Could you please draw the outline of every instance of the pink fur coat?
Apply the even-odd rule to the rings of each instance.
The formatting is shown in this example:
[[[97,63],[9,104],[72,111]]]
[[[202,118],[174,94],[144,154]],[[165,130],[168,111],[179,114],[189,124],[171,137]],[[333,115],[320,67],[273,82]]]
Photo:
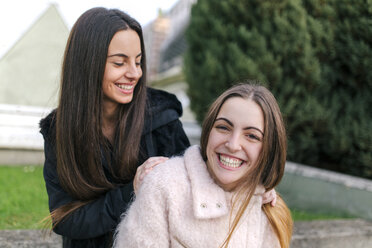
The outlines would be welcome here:
[[[191,146],[185,153],[184,157],[175,157],[162,164],[155,167],[145,178],[139,190],[137,197],[123,217],[117,229],[114,248],[164,248],[169,247],[208,248],[219,248],[228,234],[229,226],[233,218],[230,216],[232,193],[226,192],[214,183],[201,156],[199,146]],[[279,242],[270,225],[265,214],[261,209],[264,187],[259,187],[252,198],[248,207],[232,237],[229,247],[237,248],[250,247],[273,248],[280,247]]]

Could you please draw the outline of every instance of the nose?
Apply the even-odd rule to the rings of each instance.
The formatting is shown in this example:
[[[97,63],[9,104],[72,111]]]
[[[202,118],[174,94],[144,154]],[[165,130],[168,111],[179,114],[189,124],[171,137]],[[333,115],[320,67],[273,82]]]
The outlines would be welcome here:
[[[240,141],[240,138],[238,134],[234,133],[232,133],[229,137],[225,145],[231,153],[232,152],[236,152],[242,149]]]
[[[133,64],[128,65],[127,69],[126,74],[125,74],[127,78],[134,79],[139,79],[137,78],[141,77],[141,69],[140,67],[135,64],[137,63],[133,63]]]

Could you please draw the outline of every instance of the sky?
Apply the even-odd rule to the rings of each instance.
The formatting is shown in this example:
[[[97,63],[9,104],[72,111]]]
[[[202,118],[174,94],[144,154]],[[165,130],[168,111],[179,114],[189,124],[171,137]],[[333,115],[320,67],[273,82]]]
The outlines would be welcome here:
[[[178,0],[13,0],[11,1],[5,1],[1,3],[0,14],[0,57],[26,32],[43,12],[48,8],[50,4],[55,3],[62,17],[65,21],[68,27],[71,28],[74,23],[81,14],[92,7],[98,7],[117,8],[126,12],[137,20],[143,26],[147,24],[156,18],[159,9],[167,12]]]

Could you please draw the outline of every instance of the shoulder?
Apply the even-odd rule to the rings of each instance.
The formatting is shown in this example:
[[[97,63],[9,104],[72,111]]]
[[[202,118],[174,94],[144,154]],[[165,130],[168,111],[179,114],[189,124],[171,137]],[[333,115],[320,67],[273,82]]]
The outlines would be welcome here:
[[[168,124],[173,123],[179,119],[182,115],[182,105],[174,94],[169,93],[165,91],[151,88],[147,87],[147,102],[145,120],[145,126],[144,133],[147,133],[156,129],[163,126],[167,126]]]
[[[277,235],[274,230],[273,227],[267,217],[266,214],[263,213],[262,223],[263,227],[263,242],[262,247],[267,247],[280,248],[280,242]]]
[[[143,189],[145,193],[154,190],[162,190],[164,193],[176,190],[177,191],[181,187],[185,185],[185,179],[187,182],[187,175],[186,170],[184,164],[184,158],[181,156],[171,158],[165,162],[154,167],[154,168],[144,179],[143,184],[141,187],[141,190],[143,185]]]
[[[262,207],[259,207],[260,211],[259,212],[259,219],[258,217],[259,222],[257,222],[252,226],[255,226],[258,232],[258,229],[260,233],[256,236],[261,238],[260,244],[261,243],[262,243],[261,247],[265,247],[280,248],[280,245],[278,237],[274,230],[272,225],[268,217],[265,213]],[[252,218],[252,215],[248,217]],[[252,233],[255,230],[251,230]]]
[[[41,119],[39,123],[40,131],[41,134],[43,135],[44,139],[54,137],[55,133],[56,119],[56,109],[55,109],[50,113],[46,116],[47,117]]]
[[[164,162],[164,163],[160,164],[153,169],[149,175],[152,175],[150,177],[155,178],[155,180],[160,179],[165,182],[174,178],[178,179],[184,175],[185,173],[184,157],[182,156],[175,156]]]
[[[172,109],[176,111],[180,117],[182,114],[182,106],[180,102],[174,94],[161,90],[148,87],[147,90],[148,106],[150,109],[152,113],[156,113],[161,112],[168,109]]]

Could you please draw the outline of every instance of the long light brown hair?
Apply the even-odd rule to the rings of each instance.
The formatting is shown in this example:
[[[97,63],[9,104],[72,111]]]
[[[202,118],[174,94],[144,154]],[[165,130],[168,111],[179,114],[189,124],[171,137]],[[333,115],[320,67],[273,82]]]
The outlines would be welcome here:
[[[207,152],[207,148],[209,136],[222,105],[230,98],[237,97],[253,101],[259,105],[264,115],[264,134],[262,142],[262,148],[256,165],[245,175],[241,181],[237,190],[238,194],[233,203],[232,208],[238,207],[238,210],[230,228],[228,235],[221,247],[227,247],[237,225],[246,210],[250,200],[254,192],[258,185],[263,185],[266,190],[273,189],[280,181],[284,173],[287,146],[286,141],[286,133],[284,124],[279,107],[275,98],[267,88],[258,84],[258,82],[248,82],[236,85],[227,90],[218,97],[211,106],[203,122],[201,138],[201,153],[204,160],[208,161]],[[289,209],[278,194],[277,198],[277,203],[275,207],[271,207],[270,204],[264,204],[263,209],[271,225],[279,240],[281,247],[289,247],[292,231],[293,223]]]
[[[144,42],[140,24],[128,15],[117,9],[94,8],[83,13],[74,25],[70,33],[65,50],[62,72],[59,103],[56,116],[56,147],[58,179],[63,189],[77,200],[53,210],[51,214],[54,227],[68,215],[80,207],[94,200],[117,185],[129,182],[134,176],[136,170],[140,144],[141,135],[144,124],[144,118],[146,99],[146,60]],[[112,147],[102,133],[103,96],[102,85],[109,44],[117,31],[129,29],[134,30],[140,38],[142,56],[141,61],[141,67],[143,74],[135,88],[133,99],[130,103],[120,105],[116,115],[114,140]],[[102,154],[104,154],[113,178],[112,182],[107,179],[103,167]],[[109,155],[111,150],[114,154],[113,158]]]

